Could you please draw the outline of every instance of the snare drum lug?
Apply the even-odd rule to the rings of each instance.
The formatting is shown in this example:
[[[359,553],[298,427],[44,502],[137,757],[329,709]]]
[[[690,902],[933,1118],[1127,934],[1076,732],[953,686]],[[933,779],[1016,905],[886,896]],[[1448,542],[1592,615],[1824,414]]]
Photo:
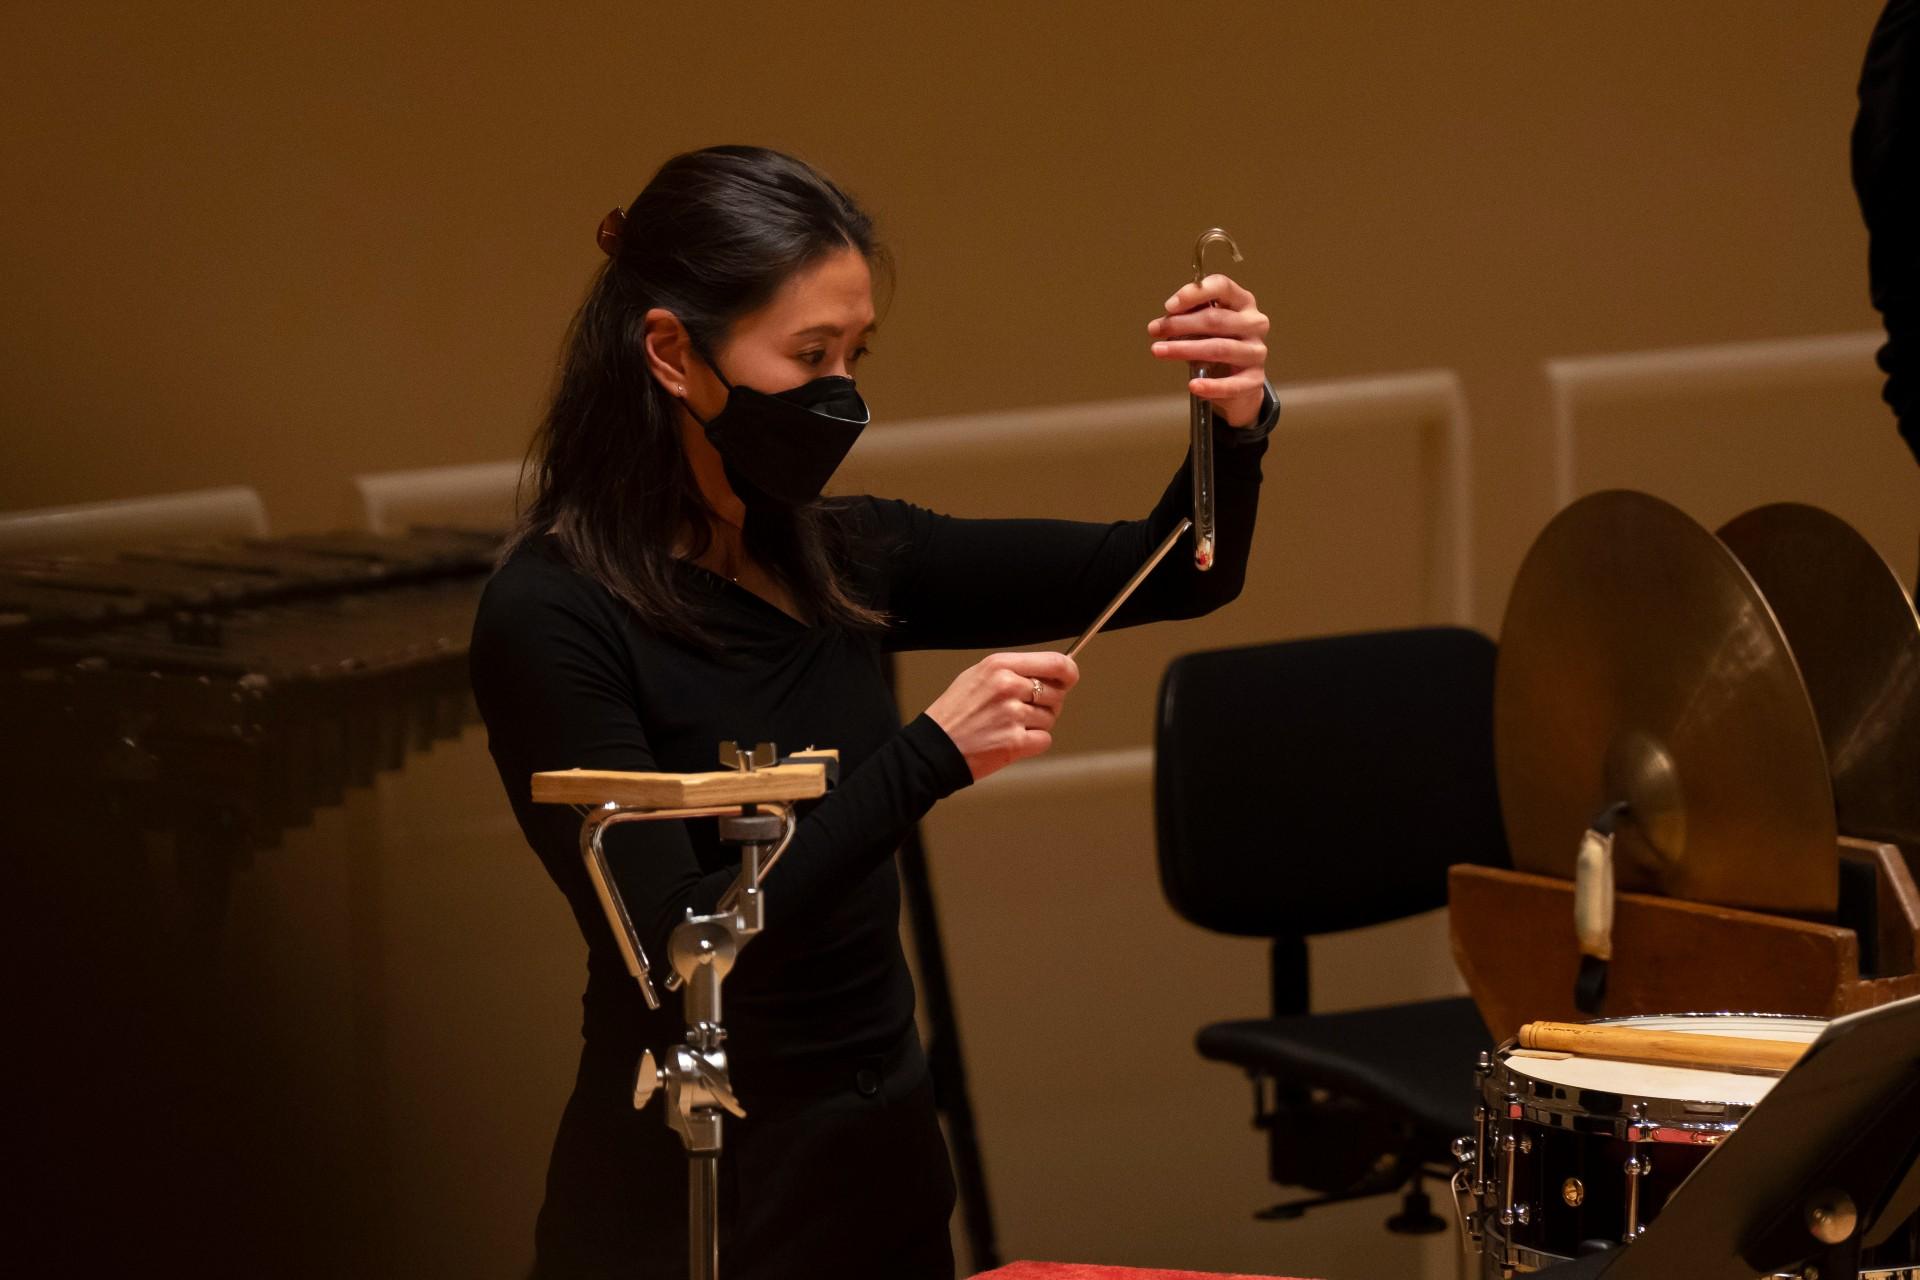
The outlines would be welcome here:
[[[1475,1109],[1476,1131],[1474,1146],[1474,1167],[1472,1187],[1473,1194],[1477,1197],[1483,1196],[1486,1191],[1485,1160],[1487,1141],[1487,1132],[1490,1115],[1488,1108],[1483,1103]]]
[[[1473,1142],[1473,1195],[1478,1196],[1486,1196],[1486,1122],[1490,1118],[1483,1103],[1473,1110],[1473,1118],[1478,1135]]]
[[[1650,1159],[1642,1153],[1636,1152],[1625,1161],[1624,1170],[1627,1176],[1627,1204],[1624,1242],[1631,1243],[1645,1229],[1640,1220],[1639,1200],[1641,1178],[1651,1170]]]
[[[1506,1228],[1503,1241],[1504,1254],[1503,1263],[1510,1268],[1517,1264],[1517,1246],[1511,1229],[1517,1220],[1515,1196],[1517,1186],[1516,1165],[1519,1144],[1514,1132],[1514,1122],[1510,1120],[1505,1134],[1501,1140],[1501,1149],[1505,1157],[1505,1177],[1504,1184],[1505,1202],[1498,1219],[1502,1226]],[[1507,1100],[1510,1115],[1517,1109],[1518,1097],[1510,1094]]]

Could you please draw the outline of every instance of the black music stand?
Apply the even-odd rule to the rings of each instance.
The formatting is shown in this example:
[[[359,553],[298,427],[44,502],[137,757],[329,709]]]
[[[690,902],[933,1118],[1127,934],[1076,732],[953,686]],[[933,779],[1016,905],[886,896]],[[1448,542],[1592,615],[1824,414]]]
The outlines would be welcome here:
[[[1920,996],[1836,1019],[1754,1110],[1686,1180],[1637,1242],[1541,1271],[1555,1280],[1672,1280],[1741,1280],[1786,1272],[1833,1277],[1858,1275],[1860,1250],[1880,1243],[1920,1207]]]

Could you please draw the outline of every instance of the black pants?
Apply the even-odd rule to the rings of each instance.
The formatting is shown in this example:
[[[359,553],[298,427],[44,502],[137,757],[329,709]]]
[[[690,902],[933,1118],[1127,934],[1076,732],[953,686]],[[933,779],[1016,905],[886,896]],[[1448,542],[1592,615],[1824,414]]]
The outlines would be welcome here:
[[[881,1275],[893,1280],[952,1280],[954,1267],[947,1228],[956,1194],[923,1055],[911,1030],[891,1053],[756,1077],[735,1064],[746,1120],[727,1119],[719,1173],[722,1277],[726,1280]],[[635,1054],[602,1052],[588,1046],[556,1138],[536,1233],[535,1280],[580,1280],[603,1277],[681,1280],[688,1275],[687,1155],[664,1119],[662,1094],[640,1113],[629,1102]]]

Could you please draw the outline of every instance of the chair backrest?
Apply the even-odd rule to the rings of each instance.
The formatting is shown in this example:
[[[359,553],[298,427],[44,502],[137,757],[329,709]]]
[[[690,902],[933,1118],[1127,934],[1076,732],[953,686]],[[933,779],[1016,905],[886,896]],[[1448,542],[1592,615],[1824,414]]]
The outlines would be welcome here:
[[[195,541],[266,535],[268,525],[261,500],[252,488],[233,487],[0,513],[0,554],[67,551],[100,546],[134,546],[149,543]]]
[[[413,527],[435,525],[504,531],[512,525],[516,514],[517,491],[522,477],[522,464],[516,460],[357,475],[354,483],[360,498],[365,526],[372,533],[401,535]]]
[[[1492,703],[1495,645],[1475,630],[1447,627],[1373,632],[1187,654],[1170,664],[1161,684],[1156,733],[1155,791],[1158,856],[1164,893],[1181,916],[1211,930],[1249,936],[1304,937],[1387,921],[1440,906],[1446,899],[1446,868],[1455,863],[1508,864],[1493,764]]]

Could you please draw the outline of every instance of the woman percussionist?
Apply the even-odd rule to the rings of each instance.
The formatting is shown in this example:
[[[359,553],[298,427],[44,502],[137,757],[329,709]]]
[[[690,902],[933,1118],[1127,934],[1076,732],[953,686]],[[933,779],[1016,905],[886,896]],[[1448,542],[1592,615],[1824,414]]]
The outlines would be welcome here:
[[[1044,520],[961,520],[879,497],[824,499],[820,491],[868,418],[852,378],[874,327],[873,272],[884,261],[869,218],[843,191],[800,161],[767,149],[722,146],[675,157],[600,232],[607,258],[570,332],[558,388],[536,444],[537,488],[474,624],[471,674],[494,758],[525,835],[570,903],[589,947],[580,1068],[554,1144],[536,1235],[538,1277],[685,1275],[686,1157],[674,1133],[630,1104],[635,1059],[681,1037],[678,1009],[647,1010],[629,978],[578,856],[576,815],[530,802],[530,774],[551,769],[710,771],[721,739],[838,747],[841,783],[803,814],[794,842],[764,883],[778,916],[727,979],[729,1058],[746,1120],[729,1119],[721,1179],[722,1265],[727,1276],[951,1277],[948,1220],[955,1192],[913,1021],[913,991],[898,937],[897,843],[938,799],[1045,749],[1078,670],[1059,652],[999,653],[969,668],[903,729],[887,687],[891,650],[1026,645],[1079,631],[1184,515],[1191,488],[1183,468],[1146,519],[1107,525]],[[1215,406],[1219,548],[1210,574],[1178,554],[1160,565],[1114,620],[1114,626],[1200,615],[1234,598],[1245,575],[1265,443],[1278,410],[1264,376],[1266,320],[1247,291],[1222,275],[1179,289],[1149,327],[1155,358],[1210,364],[1216,376],[1188,384]],[[660,822],[616,829],[606,841],[615,878],[651,955],[688,910],[709,912],[733,877],[710,823]]]

